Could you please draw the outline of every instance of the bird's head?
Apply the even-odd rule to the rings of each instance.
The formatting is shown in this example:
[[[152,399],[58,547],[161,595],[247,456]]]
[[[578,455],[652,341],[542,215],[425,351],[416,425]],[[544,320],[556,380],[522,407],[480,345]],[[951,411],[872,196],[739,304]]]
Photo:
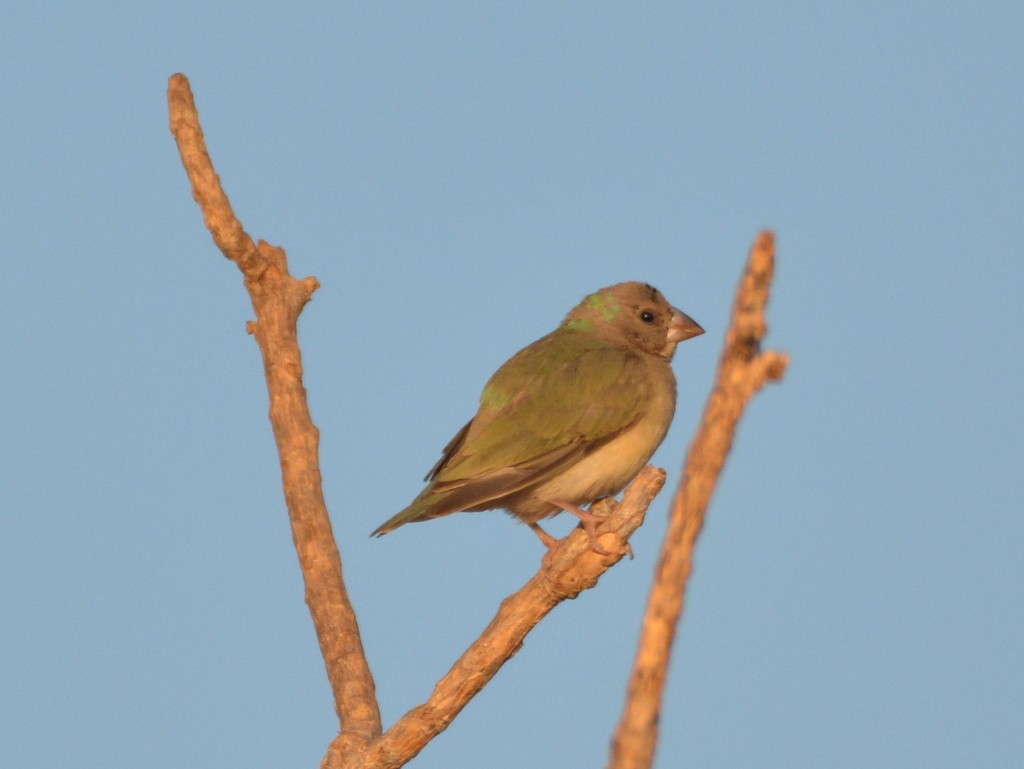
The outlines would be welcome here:
[[[568,315],[563,323],[564,328],[586,332],[628,348],[671,359],[678,343],[704,333],[703,328],[688,316],[670,305],[658,289],[643,282],[625,282],[601,289],[585,297]]]

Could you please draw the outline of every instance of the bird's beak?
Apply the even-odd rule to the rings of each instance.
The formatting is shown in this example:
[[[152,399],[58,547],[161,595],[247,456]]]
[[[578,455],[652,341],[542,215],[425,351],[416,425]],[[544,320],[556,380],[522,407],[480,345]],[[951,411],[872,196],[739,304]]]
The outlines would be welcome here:
[[[667,341],[671,343],[677,343],[700,335],[705,333],[703,328],[695,321],[691,318],[677,309],[673,309],[672,318],[668,331],[667,337]]]

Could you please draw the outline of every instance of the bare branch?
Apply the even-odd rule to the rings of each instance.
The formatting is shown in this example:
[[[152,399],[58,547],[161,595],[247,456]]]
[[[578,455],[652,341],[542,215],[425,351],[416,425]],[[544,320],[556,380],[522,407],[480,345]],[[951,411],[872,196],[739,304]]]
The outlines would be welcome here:
[[[254,262],[258,259],[255,245],[235,215],[214,168],[206,146],[189,82],[183,74],[176,74],[170,78],[168,92],[171,131],[176,141],[182,161],[192,185],[193,196],[203,212],[204,221],[216,244],[226,257],[236,262],[247,276],[255,267]]]
[[[648,506],[664,483],[664,471],[646,467],[627,490],[621,504],[602,502],[607,513],[600,535],[612,555],[597,555],[582,530],[575,532],[546,555],[541,570],[519,591],[504,601],[490,624],[435,687],[427,701],[411,710],[383,735],[373,679],[364,654],[356,618],[343,581],[342,566],[323,497],[318,455],[319,434],[308,411],[297,332],[297,318],[319,284],[313,276],[298,280],[290,275],[284,250],[263,242],[255,243],[235,216],[208,154],[187,78],[179,74],[170,79],[168,94],[171,129],[206,224],[220,250],[240,267],[257,317],[249,325],[263,356],[270,403],[270,417],[280,458],[285,496],[309,606],[332,688],[341,729],[322,762],[325,769],[397,769],[419,753],[427,743],[442,731],[518,650],[529,631],[559,603],[595,585],[602,574],[628,552],[628,539],[642,522]],[[789,359],[775,352],[759,353],[765,331],[764,310],[772,274],[774,250],[770,232],[757,239],[739,292],[715,387],[705,411],[703,423],[689,453],[683,480],[676,495],[669,528],[652,589],[625,710],[614,740],[610,766],[616,769],[650,767],[657,736],[657,720],[670,650],[692,564],[692,550],[704,520],[706,507],[733,440],[736,424],[747,402],[767,381],[782,378]]]
[[[372,767],[376,769],[396,769],[410,760],[432,739],[447,727],[462,709],[493,677],[504,663],[518,651],[528,633],[558,604],[596,585],[599,578],[628,552],[628,539],[643,522],[648,506],[664,484],[665,472],[657,468],[646,467],[625,492],[621,504],[605,499],[594,512],[608,516],[600,525],[599,538],[612,555],[599,555],[591,550],[588,538],[581,529],[576,529],[546,556],[542,568],[517,592],[504,600],[488,626],[437,684],[426,702],[410,710],[357,760],[332,765],[350,767]]]
[[[774,237],[766,230],[756,239],[735,299],[732,322],[719,366],[715,387],[705,408],[702,424],[688,454],[683,478],[675,495],[669,523],[642,626],[634,670],[630,679],[624,710],[612,742],[608,769],[647,769],[652,765],[658,732],[659,716],[671,649],[683,605],[686,585],[692,569],[693,549],[704,522],[706,510],[734,438],[737,424],[748,402],[767,381],[780,381],[788,364],[788,356],[772,351],[762,353],[759,346],[767,330],[764,314],[774,267]]]
[[[263,358],[270,402],[270,417],[282,467],[283,485],[294,539],[305,584],[306,597],[325,662],[341,730],[340,742],[355,753],[380,734],[381,726],[373,679],[363,650],[356,618],[344,584],[341,561],[323,496],[318,456],[319,432],[312,421],[302,380],[302,361],[297,336],[297,318],[319,284],[313,276],[298,280],[289,275],[285,251],[261,241],[257,246],[235,216],[208,154],[188,79],[178,73],[169,79],[168,98],[171,128],[205,222],[218,248],[242,270],[257,319],[248,325],[255,336]]]

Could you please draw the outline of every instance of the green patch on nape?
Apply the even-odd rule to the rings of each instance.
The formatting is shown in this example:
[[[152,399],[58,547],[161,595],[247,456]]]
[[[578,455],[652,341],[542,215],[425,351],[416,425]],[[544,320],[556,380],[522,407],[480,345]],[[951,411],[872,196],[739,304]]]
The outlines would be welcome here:
[[[570,318],[564,324],[564,328],[572,330],[587,332],[593,332],[595,329],[595,325],[593,321],[587,318]]]
[[[588,296],[584,301],[585,306],[596,311],[607,321],[611,321],[615,316],[621,312],[621,307],[610,294],[597,292]]]

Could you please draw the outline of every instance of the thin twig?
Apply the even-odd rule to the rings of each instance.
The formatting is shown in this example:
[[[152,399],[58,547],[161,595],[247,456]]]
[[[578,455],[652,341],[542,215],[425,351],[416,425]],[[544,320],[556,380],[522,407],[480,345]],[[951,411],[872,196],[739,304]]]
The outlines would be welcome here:
[[[762,353],[759,346],[767,330],[764,315],[774,268],[774,237],[766,230],[755,241],[736,297],[731,324],[717,374],[715,387],[705,408],[702,424],[689,451],[682,480],[674,498],[670,520],[644,617],[634,669],[629,682],[625,706],[612,743],[608,769],[647,769],[652,765],[658,734],[659,717],[671,648],[683,606],[687,581],[692,570],[693,550],[705,518],[706,509],[733,442],[738,421],[751,398],[769,381],[780,381],[788,364],[788,356],[772,351]]]
[[[600,505],[613,510],[600,525],[599,538],[611,555],[598,555],[592,551],[586,534],[579,528],[559,543],[546,558],[541,570],[518,591],[504,600],[492,621],[439,682],[426,702],[410,710],[360,757],[358,761],[339,764],[346,767],[372,767],[376,769],[396,769],[414,757],[429,741],[446,728],[462,709],[493,677],[505,662],[519,650],[527,634],[558,604],[596,585],[599,578],[628,552],[627,540],[642,523],[649,505],[665,482],[664,470],[647,466],[626,491],[620,504],[607,500]],[[599,506],[594,512],[604,513]]]
[[[381,726],[373,679],[362,646],[356,617],[343,582],[342,566],[323,496],[318,456],[319,433],[311,418],[302,379],[301,355],[297,337],[297,318],[319,284],[312,276],[298,281],[289,274],[284,250],[262,242],[255,244],[233,212],[209,157],[189,83],[183,74],[170,77],[168,95],[171,128],[205,222],[218,248],[241,269],[257,319],[249,324],[262,353],[270,403],[270,419],[279,453],[286,501],[306,590],[306,597],[325,662],[340,724],[340,744],[355,753],[380,734]]]

